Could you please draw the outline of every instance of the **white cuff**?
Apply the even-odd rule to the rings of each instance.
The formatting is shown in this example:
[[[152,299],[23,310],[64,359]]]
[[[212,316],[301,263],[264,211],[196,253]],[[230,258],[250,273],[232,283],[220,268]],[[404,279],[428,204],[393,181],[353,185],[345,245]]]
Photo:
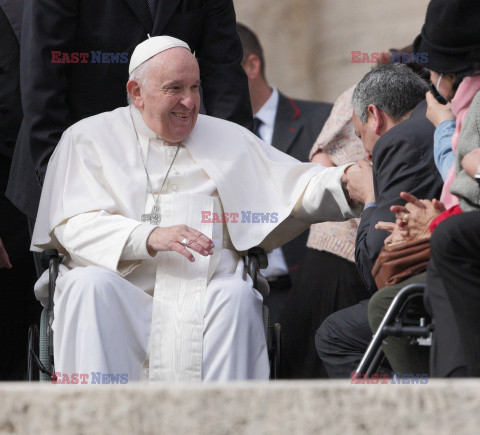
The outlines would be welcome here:
[[[135,228],[131,233],[125,245],[120,258],[121,261],[136,260],[144,260],[153,258],[156,254],[152,255],[151,256],[147,248],[147,240],[150,234],[157,226],[153,225],[149,223],[142,223]]]

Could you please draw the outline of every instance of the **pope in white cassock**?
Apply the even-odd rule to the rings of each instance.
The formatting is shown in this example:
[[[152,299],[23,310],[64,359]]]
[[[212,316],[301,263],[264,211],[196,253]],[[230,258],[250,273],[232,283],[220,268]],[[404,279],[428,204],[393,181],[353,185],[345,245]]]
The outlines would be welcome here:
[[[271,250],[293,238],[314,222],[355,217],[340,186],[345,167],[326,168],[316,164],[302,163],[259,140],[254,134],[234,123],[199,114],[199,66],[185,42],[166,36],[158,36],[141,43],[131,57],[127,87],[131,105],[82,120],[65,131],[49,163],[32,242],[32,250],[55,248],[65,255],[55,292],[54,349],[56,371],[66,374],[128,374],[129,381],[147,378],[153,381],[268,379],[269,367],[262,318],[262,299],[246,272],[241,254],[256,245]],[[36,285],[37,297],[44,298],[45,276]]]

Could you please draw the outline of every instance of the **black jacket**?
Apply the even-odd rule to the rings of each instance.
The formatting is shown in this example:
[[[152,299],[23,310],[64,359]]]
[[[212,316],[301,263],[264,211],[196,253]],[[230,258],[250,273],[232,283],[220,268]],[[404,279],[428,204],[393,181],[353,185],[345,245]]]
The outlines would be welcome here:
[[[327,103],[298,100],[289,98],[280,93],[277,109],[272,140],[272,145],[282,151],[304,162],[309,162],[309,154],[312,147],[330,114],[333,104]],[[293,284],[306,250],[306,244],[308,236],[308,229],[292,240],[282,246],[283,253],[290,271],[290,276]]]
[[[19,46],[22,19],[23,1],[0,0],[0,155],[4,158],[10,160],[13,154],[16,140],[22,119],[22,109],[20,99],[19,64],[19,55],[20,51]],[[9,172],[1,174],[1,192],[4,193]]]
[[[27,215],[35,218],[42,184],[49,158],[65,129],[83,118],[126,105],[126,83],[128,79],[128,62],[136,45],[150,36],[167,34],[186,41],[195,53],[200,66],[205,108],[208,114],[230,120],[249,127],[252,121],[247,80],[240,63],[244,54],[235,29],[236,23],[232,0],[158,0],[156,19],[152,20],[146,0],[26,0],[24,16],[21,52],[21,86],[24,117],[15,152],[7,195]],[[58,57],[51,52],[89,53],[87,63],[55,63]],[[106,54],[106,62],[94,63],[92,52]]]
[[[406,203],[400,197],[400,192],[405,191],[410,193],[421,199],[428,199],[439,198],[443,182],[441,177],[435,165],[433,154],[433,138],[435,127],[425,116],[427,106],[425,100],[417,105],[408,119],[395,126],[382,135],[374,145],[372,156],[374,189],[377,207],[370,207],[363,212],[356,237],[355,256],[357,268],[366,287],[372,293],[377,290],[371,271],[376,259],[384,245],[384,240],[388,235],[387,231],[375,229],[375,224],[380,221],[395,222],[395,214],[389,211],[392,205],[401,205]]]

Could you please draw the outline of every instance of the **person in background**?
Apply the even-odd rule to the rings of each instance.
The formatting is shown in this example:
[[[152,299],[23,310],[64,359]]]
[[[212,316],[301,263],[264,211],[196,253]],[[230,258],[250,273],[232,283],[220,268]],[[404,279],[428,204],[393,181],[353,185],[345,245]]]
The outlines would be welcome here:
[[[0,283],[2,302],[0,306],[0,346],[1,350],[0,367],[0,380],[21,380],[25,378],[27,354],[27,335],[29,326],[39,322],[41,306],[35,299],[33,289],[36,275],[32,256],[29,250],[30,240],[27,219],[5,196],[9,172],[16,139],[22,118],[22,108],[20,99],[19,72],[20,33],[22,21],[23,1],[0,0],[0,168]]]
[[[298,279],[290,292],[286,303],[280,318],[282,342],[281,371],[281,378],[323,378],[328,377],[324,366],[315,349],[315,333],[323,321],[331,314],[339,310],[356,304],[362,300],[368,298],[368,294],[360,278],[354,262],[355,240],[359,219],[352,219],[345,222],[330,222],[311,225],[305,256],[300,269]],[[364,151],[361,140],[355,135],[352,118],[351,99],[355,85],[342,94],[335,103],[329,118],[310,151],[311,161],[327,166],[335,166],[363,159]]]
[[[376,229],[378,221],[395,222],[395,214],[389,210],[391,206],[404,203],[399,192],[407,190],[424,198],[434,198],[441,191],[442,181],[433,160],[433,139],[434,127],[425,117],[427,107],[424,97],[428,87],[425,81],[404,64],[393,64],[378,66],[364,76],[355,89],[352,99],[353,117],[356,134],[363,142],[367,159],[373,164],[361,160],[358,168],[350,170],[344,177],[351,198],[365,205],[357,233],[355,249],[356,266],[371,296],[377,289],[371,272],[377,257],[384,245],[388,232]],[[368,322],[368,299],[356,305],[333,314],[324,321],[316,335],[316,348],[326,367],[330,377],[348,377],[358,364],[371,338],[371,332]]]
[[[244,53],[242,65],[247,75],[251,103],[254,116],[254,133],[267,143],[303,162],[309,161],[309,151],[324,125],[333,106],[329,103],[293,99],[286,96],[275,87],[269,84],[266,75],[266,67],[263,49],[257,36],[253,31],[243,24],[237,22],[237,31],[242,44]],[[268,254],[269,267],[261,273],[268,279],[271,291],[266,303],[270,310],[270,315],[273,323],[277,322],[281,311],[291,286],[295,282],[306,248],[307,230],[293,240]]]

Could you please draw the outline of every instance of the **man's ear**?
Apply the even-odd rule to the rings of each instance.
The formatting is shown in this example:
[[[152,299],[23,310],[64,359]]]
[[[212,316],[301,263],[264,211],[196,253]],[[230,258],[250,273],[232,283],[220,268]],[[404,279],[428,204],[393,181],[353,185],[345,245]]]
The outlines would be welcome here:
[[[380,135],[382,133],[384,126],[385,121],[383,112],[376,106],[372,104],[371,103],[368,107],[368,113],[373,117],[374,125],[374,132],[376,135]]]
[[[143,108],[144,104],[143,99],[141,95],[141,91],[139,83],[135,80],[129,80],[127,83],[126,88],[127,86],[127,91],[129,94],[134,104],[138,109]]]
[[[257,55],[253,54],[250,54],[245,61],[243,65],[243,67],[247,76],[250,80],[254,80],[255,79],[259,76],[261,75],[261,63],[260,59]]]

